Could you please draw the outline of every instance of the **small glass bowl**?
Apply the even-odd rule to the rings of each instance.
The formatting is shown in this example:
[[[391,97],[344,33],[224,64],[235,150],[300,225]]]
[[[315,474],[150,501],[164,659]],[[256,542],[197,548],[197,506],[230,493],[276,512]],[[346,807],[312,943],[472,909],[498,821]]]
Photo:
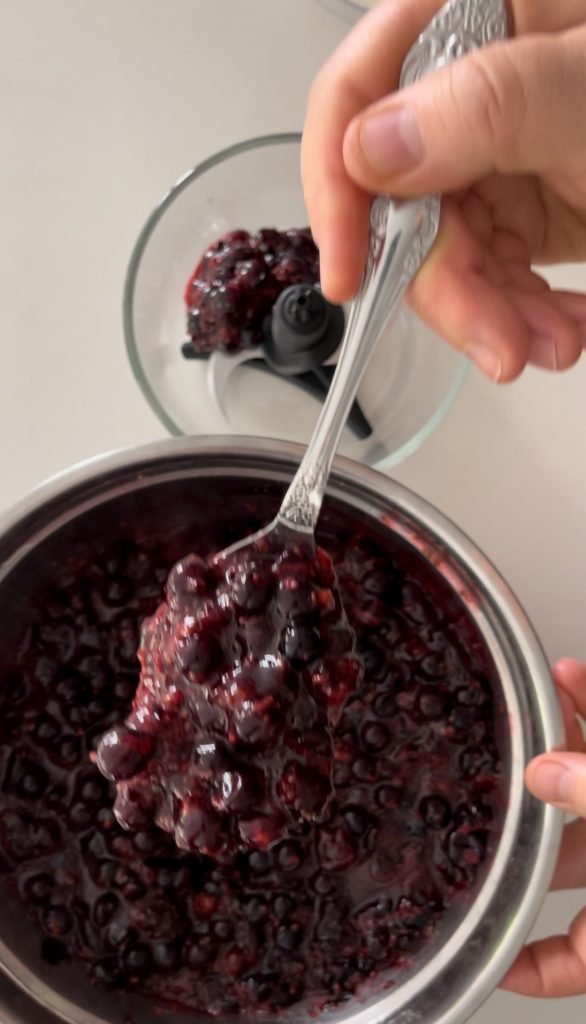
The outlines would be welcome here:
[[[319,401],[282,378],[268,376],[234,358],[221,409],[210,383],[210,360],[186,360],[180,350],[186,334],[186,313],[183,296],[186,283],[206,247],[227,231],[242,228],[253,232],[265,226],[283,229],[308,225],[299,173],[300,135],[291,133],[251,139],[217,153],[180,178],[151,215],[137,240],[128,269],[124,294],[124,325],[127,349],[133,372],[148,402],[171,435],[245,434],[307,443],[319,412]],[[374,430],[367,440],[359,440],[347,429],[339,447],[342,454],[385,471],[416,450],[449,412],[465,380],[469,364],[404,307],[396,324],[380,339],[357,397]]]

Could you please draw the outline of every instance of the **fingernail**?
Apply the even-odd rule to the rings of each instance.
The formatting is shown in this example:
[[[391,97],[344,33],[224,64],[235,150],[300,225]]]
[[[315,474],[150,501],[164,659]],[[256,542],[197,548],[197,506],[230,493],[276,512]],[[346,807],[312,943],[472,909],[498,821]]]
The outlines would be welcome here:
[[[425,154],[425,148],[418,124],[412,112],[406,108],[400,108],[371,115],[364,120],[360,129],[360,145],[365,159],[375,173],[384,175],[401,173],[411,169],[421,162]]]
[[[502,373],[502,360],[500,355],[492,347],[479,342],[471,342],[466,351],[467,355],[484,374],[497,383],[501,379]]]
[[[530,362],[534,365],[541,368],[552,370],[556,370],[558,366],[556,346],[552,338],[545,335],[536,335],[531,338],[530,353]]]
[[[533,772],[532,789],[539,794],[540,798],[550,803],[566,803],[570,800],[572,778],[570,770],[562,763],[552,760],[546,760],[538,764]]]

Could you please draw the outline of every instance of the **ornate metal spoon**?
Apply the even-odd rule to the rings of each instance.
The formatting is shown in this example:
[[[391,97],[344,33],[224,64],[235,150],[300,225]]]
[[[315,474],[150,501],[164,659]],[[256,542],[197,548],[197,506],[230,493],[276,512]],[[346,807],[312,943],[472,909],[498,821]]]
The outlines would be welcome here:
[[[404,293],[425,259],[436,237],[440,214],[440,197],[431,196],[416,200],[400,202],[382,196],[375,199],[371,209],[369,247],[361,285],[350,314],[335,375],[308,447],[275,519],[268,527],[225,550],[217,558],[221,560],[250,545],[257,548],[259,543],[274,548],[297,540],[313,538],[334,456],[346,421],[370,356],[382,332],[397,311]],[[504,0],[449,0],[438,12],[410,50],[404,62],[400,82],[403,87],[479,48],[507,37],[507,17]]]

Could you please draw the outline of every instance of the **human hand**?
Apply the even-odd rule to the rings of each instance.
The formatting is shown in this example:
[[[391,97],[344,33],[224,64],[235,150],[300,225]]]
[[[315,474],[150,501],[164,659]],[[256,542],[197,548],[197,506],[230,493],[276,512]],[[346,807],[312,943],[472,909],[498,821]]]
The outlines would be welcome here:
[[[320,251],[323,290],[332,301],[346,301],[356,292],[365,260],[371,195],[383,192],[399,197],[444,192],[441,227],[437,242],[406,296],[416,311],[429,325],[467,355],[493,380],[512,381],[528,362],[547,369],[565,370],[576,362],[586,344],[586,295],[552,290],[532,265],[586,260],[586,0],[510,0],[515,38],[481,50],[397,93],[401,64],[410,46],[438,8],[441,0],[385,0],[364,16],[320,72],[311,90],[302,146],[302,177],[312,230]]]
[[[556,890],[586,887],[586,776],[586,743],[579,718],[586,720],[586,665],[565,659],[555,666],[554,675],[558,688],[565,719],[567,752],[541,755],[529,764],[526,775],[527,785],[534,795],[581,818],[566,826],[552,887]],[[553,937],[529,944],[522,952],[502,983],[503,988],[528,996],[556,998],[586,994],[586,906],[572,922],[567,935]]]

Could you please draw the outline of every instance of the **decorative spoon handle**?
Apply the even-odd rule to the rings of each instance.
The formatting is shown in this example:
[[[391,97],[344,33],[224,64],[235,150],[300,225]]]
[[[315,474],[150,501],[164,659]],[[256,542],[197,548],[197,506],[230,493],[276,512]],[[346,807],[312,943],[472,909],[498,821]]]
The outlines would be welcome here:
[[[374,200],[371,210],[369,247],[361,285],[350,314],[335,375],[308,447],[279,512],[278,521],[309,534],[315,529],[332,463],[343,429],[370,356],[382,333],[397,312],[404,293],[429,252],[438,231],[440,215],[440,198],[436,196],[400,202],[381,196]],[[479,48],[507,37],[507,16],[504,0],[450,0],[438,12],[410,50],[404,62],[400,82],[402,88]]]

